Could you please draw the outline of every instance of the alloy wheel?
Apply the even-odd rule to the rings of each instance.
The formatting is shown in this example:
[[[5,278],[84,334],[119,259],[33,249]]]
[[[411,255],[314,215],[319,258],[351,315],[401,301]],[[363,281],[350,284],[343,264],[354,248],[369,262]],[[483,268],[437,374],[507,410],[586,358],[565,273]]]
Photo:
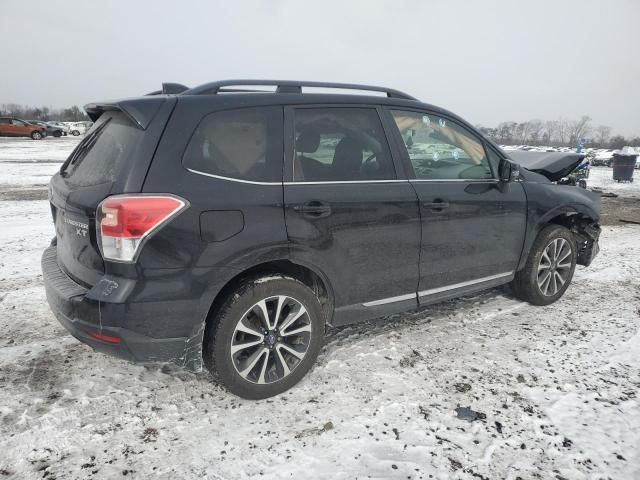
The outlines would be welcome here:
[[[567,240],[563,238],[556,238],[551,241],[543,251],[538,267],[537,274],[537,285],[543,295],[548,296],[554,296],[566,283],[570,274],[572,265],[572,251],[571,246]]]
[[[310,346],[312,331],[311,320],[308,312],[301,302],[291,297],[280,295],[266,298],[253,305],[239,320],[232,335],[230,352],[232,362],[237,373],[244,379],[252,383],[267,384],[276,382],[290,375],[303,360]]]

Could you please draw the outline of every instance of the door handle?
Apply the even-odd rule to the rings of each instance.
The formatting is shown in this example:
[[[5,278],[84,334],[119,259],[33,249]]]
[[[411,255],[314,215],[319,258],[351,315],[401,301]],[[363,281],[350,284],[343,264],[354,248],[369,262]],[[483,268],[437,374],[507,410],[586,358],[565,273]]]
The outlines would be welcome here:
[[[330,204],[325,202],[315,201],[311,201],[304,204],[298,205],[293,205],[293,210],[302,214],[307,217],[314,218],[323,218],[329,216],[332,212]]]
[[[437,199],[433,202],[425,202],[422,204],[424,208],[430,209],[434,211],[440,211],[446,208],[449,208],[450,205],[448,201],[440,199]]]

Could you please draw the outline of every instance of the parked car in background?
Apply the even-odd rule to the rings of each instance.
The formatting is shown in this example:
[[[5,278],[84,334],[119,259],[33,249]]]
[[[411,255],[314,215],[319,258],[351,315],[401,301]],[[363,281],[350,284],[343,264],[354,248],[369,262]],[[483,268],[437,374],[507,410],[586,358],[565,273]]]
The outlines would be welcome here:
[[[77,122],[73,123],[70,127],[70,133],[75,136],[81,135],[82,134],[83,135],[88,132],[93,125],[93,122],[87,121],[80,121],[82,122]]]
[[[0,136],[17,137],[29,137],[35,140],[40,140],[46,136],[46,132],[44,128],[38,125],[33,125],[23,120],[11,117],[0,117]]]
[[[594,154],[591,160],[591,164],[594,166],[610,166],[612,159],[614,150],[610,149],[605,150],[601,150],[595,153]]]
[[[70,130],[68,125],[63,122],[59,121],[48,121],[47,123],[61,128],[63,135],[67,136]]]
[[[47,122],[36,120],[27,120],[30,124],[42,127],[45,131],[46,136],[52,136],[58,138],[62,136],[63,132],[61,128],[57,126],[48,124]]]
[[[561,297],[570,285],[576,265],[588,266],[598,251],[600,196],[585,189],[559,184],[585,157],[578,153],[519,152],[530,159],[524,168],[462,118],[400,92],[379,87],[325,83],[236,80],[206,84],[193,89],[172,85],[153,96],[86,105],[85,109],[96,124],[49,182],[49,196],[56,235],[41,258],[47,299],[59,321],[78,339],[103,352],[137,361],[172,361],[195,370],[206,366],[221,383],[240,397],[257,399],[279,394],[297,383],[314,364],[328,328],[388,315],[509,283],[515,296],[534,305],[550,305]],[[306,94],[305,87],[366,90],[387,95]],[[237,94],[232,88],[271,85],[274,92]]]

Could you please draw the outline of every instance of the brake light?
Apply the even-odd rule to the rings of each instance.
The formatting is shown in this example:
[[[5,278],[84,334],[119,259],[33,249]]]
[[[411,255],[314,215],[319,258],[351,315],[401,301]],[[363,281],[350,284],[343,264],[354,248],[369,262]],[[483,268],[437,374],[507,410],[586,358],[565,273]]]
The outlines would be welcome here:
[[[106,198],[97,208],[97,228],[101,251],[103,259],[131,263],[135,261],[145,241],[189,205],[186,201],[178,197],[170,195],[117,195]]]

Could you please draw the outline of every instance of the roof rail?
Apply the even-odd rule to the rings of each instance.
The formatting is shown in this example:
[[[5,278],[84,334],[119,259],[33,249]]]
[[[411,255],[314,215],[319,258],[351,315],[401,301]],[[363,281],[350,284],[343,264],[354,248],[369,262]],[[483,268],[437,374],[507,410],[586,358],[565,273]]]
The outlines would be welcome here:
[[[416,100],[416,98],[398,90],[375,86],[355,84],[327,82],[305,81],[277,80],[225,80],[207,83],[182,92],[181,93],[185,95],[203,95],[216,94],[222,92],[242,92],[246,90],[236,90],[225,88],[235,86],[276,86],[276,93],[302,93],[302,87],[327,88],[334,89],[357,90],[380,92],[386,93],[387,97],[412,100]]]
[[[168,83],[162,83],[162,89],[151,92],[145,95],[148,96],[166,94],[179,94],[188,90],[189,90],[189,87],[178,83],[172,83],[166,82]]]

